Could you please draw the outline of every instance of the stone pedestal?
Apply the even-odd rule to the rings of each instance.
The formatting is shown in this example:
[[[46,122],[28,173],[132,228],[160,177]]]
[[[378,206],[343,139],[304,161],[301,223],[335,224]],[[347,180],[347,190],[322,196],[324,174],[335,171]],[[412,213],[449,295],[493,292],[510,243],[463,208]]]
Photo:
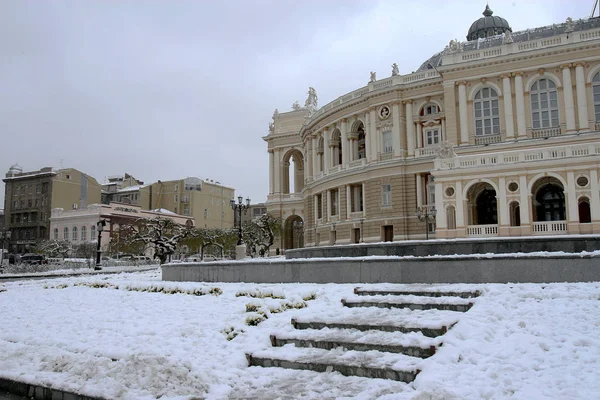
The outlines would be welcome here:
[[[241,260],[245,258],[246,258],[246,245],[244,244],[240,245],[237,245],[236,248],[236,260]]]

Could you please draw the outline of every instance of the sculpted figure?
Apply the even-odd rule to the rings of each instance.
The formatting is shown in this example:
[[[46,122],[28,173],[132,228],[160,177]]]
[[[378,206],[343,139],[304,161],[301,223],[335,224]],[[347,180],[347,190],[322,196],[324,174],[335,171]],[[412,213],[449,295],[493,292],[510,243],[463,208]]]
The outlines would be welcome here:
[[[392,76],[395,76],[399,74],[399,71],[397,63],[393,63],[392,66]]]
[[[375,82],[376,80],[376,72],[371,71],[370,74],[370,81],[368,82]]]

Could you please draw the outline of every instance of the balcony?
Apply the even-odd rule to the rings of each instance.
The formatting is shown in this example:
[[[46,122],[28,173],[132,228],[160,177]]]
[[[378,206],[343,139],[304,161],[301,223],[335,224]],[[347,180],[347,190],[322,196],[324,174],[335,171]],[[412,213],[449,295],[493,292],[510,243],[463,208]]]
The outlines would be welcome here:
[[[436,156],[439,149],[439,147],[435,146],[436,147],[431,146],[433,147],[428,147],[416,148],[415,151],[415,157],[427,157]]]
[[[502,139],[501,135],[489,135],[485,136],[475,137],[475,144],[479,145],[483,145],[501,142],[503,140]]]
[[[561,128],[559,127],[551,127],[553,128],[536,129],[532,129],[531,134],[533,139],[534,138],[545,138],[559,136],[561,135]]]
[[[393,158],[393,152],[389,151],[389,152],[382,153],[378,153],[378,160],[381,161],[385,161],[392,160]]]
[[[493,237],[498,235],[498,224],[491,224],[489,225],[471,225],[467,226],[467,237]]]
[[[556,234],[567,233],[567,225],[566,221],[544,221],[542,222],[533,222],[532,229],[533,233],[538,234]]]
[[[348,167],[349,169],[363,167],[366,165],[366,158],[361,158],[363,159],[360,159],[352,161],[349,162]]]

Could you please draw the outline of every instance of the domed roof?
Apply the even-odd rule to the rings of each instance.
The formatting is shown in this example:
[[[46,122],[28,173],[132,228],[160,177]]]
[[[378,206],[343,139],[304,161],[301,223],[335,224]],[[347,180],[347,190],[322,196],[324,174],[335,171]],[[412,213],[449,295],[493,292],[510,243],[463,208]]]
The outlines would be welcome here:
[[[501,34],[507,31],[513,32],[507,21],[503,18],[496,16],[492,16],[493,12],[487,4],[483,13],[484,17],[480,18],[472,24],[468,32],[467,39],[469,41],[481,38],[485,38]]]
[[[8,171],[7,176],[11,175],[12,176],[23,172],[23,168],[17,164],[15,164],[11,166]]]

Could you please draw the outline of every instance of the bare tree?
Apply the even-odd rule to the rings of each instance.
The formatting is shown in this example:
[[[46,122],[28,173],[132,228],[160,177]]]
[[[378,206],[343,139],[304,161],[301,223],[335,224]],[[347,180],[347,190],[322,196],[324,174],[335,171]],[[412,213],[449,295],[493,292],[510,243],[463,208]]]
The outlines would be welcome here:
[[[264,255],[269,255],[270,249],[274,242],[275,238],[282,230],[282,224],[280,219],[276,218],[269,214],[263,214],[262,216],[254,221],[244,223],[243,228],[243,238],[252,254],[255,250]]]
[[[49,257],[60,257],[67,258],[71,252],[71,246],[69,242],[65,240],[59,240],[51,239],[49,240],[44,240],[40,241],[37,245],[36,250],[37,251]]]
[[[178,246],[190,233],[190,229],[185,226],[176,223],[169,219],[159,217],[151,219],[140,219],[136,221],[135,229],[127,240],[129,244],[143,243],[145,247],[154,249],[154,257],[159,259],[161,264],[165,263],[167,259],[170,255],[174,254]]]

